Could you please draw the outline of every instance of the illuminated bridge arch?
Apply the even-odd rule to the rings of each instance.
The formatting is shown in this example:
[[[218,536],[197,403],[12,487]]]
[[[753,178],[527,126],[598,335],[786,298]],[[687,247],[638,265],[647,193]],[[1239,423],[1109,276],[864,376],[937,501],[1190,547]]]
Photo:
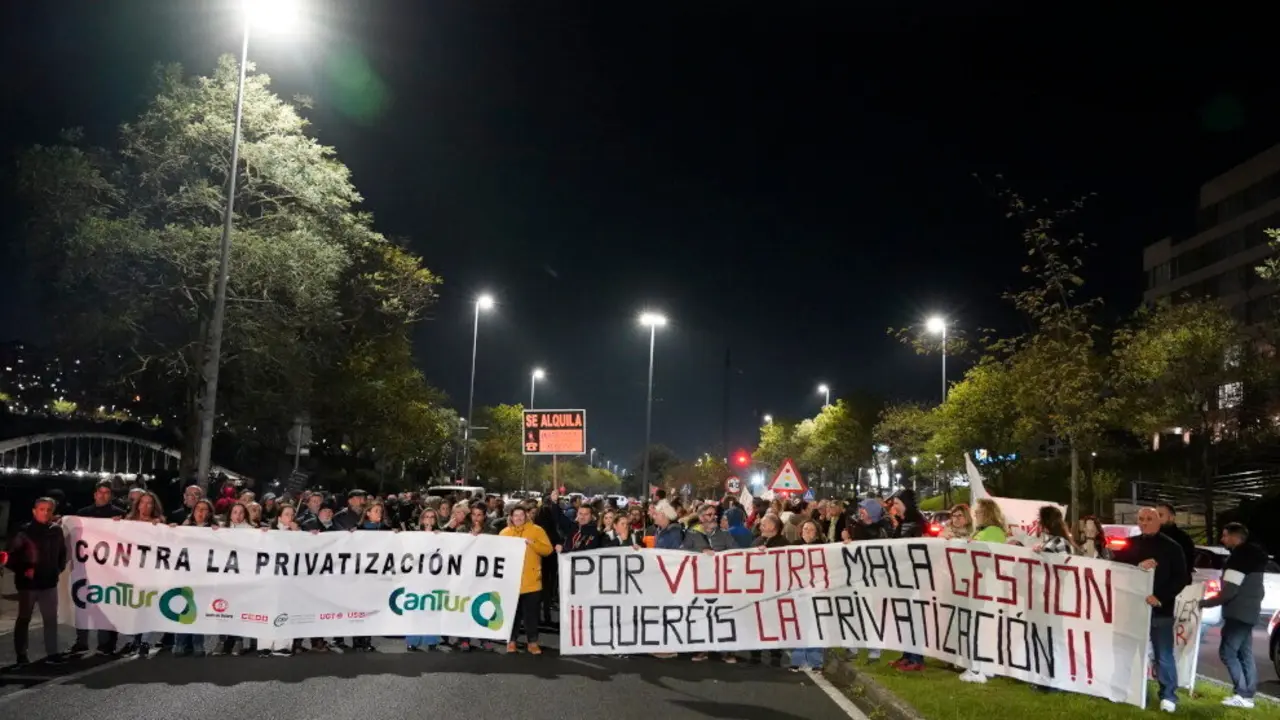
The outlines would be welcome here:
[[[11,474],[15,473],[69,475],[79,477],[98,476],[103,477],[122,476],[129,478],[159,470],[178,470],[182,453],[152,441],[113,433],[49,433],[21,437],[0,441],[0,472]],[[219,473],[233,480],[244,480],[245,476],[215,465],[211,473]]]

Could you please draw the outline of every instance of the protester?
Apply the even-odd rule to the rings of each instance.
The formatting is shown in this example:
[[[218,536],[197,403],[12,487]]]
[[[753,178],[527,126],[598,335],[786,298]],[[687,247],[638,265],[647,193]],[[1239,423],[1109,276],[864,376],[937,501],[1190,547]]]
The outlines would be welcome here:
[[[1007,522],[998,504],[990,498],[983,498],[978,500],[974,508],[973,519],[976,530],[971,537],[971,541],[1001,544],[1007,543]]]
[[[812,670],[821,671],[823,664],[824,649],[819,647],[793,649],[790,653],[790,667],[793,672],[803,672]],[[825,541],[819,523],[814,520],[808,520],[801,525],[801,545],[815,545]]]
[[[895,526],[891,534],[892,538],[917,538],[922,536],[927,524],[917,505],[914,491],[905,487],[890,500],[890,517]],[[900,671],[913,672],[923,670],[924,657],[916,653],[904,653],[901,659],[892,665]]]
[[[1221,702],[1226,707],[1253,708],[1258,676],[1252,643],[1253,629],[1260,614],[1265,594],[1265,574],[1269,559],[1266,549],[1257,544],[1248,541],[1250,531],[1242,524],[1233,522],[1223,526],[1221,544],[1232,551],[1222,573],[1222,590],[1217,596],[1199,601],[1201,608],[1222,606],[1223,625],[1221,629],[1219,655],[1232,680],[1233,694]]]
[[[65,537],[60,526],[52,523],[57,502],[50,497],[41,497],[33,504],[31,521],[21,526],[9,547],[7,567],[15,573],[14,582],[18,595],[18,613],[14,626],[14,643],[17,665],[29,664],[28,649],[29,626],[36,607],[40,609],[46,655],[45,662],[49,664],[61,664],[64,660],[58,651],[58,580],[68,561]]]
[[[1161,532],[1176,542],[1183,552],[1188,584],[1193,580],[1192,576],[1195,565],[1196,552],[1194,540],[1182,529],[1176,524],[1176,511],[1172,504],[1166,503],[1159,503],[1156,507],[1161,522]]]
[[[1174,604],[1178,595],[1189,582],[1184,553],[1176,541],[1162,531],[1161,516],[1156,508],[1146,507],[1139,510],[1137,521],[1142,534],[1130,538],[1127,546],[1115,553],[1115,560],[1154,572],[1153,591],[1146,601],[1151,607],[1150,639],[1153,650],[1161,711],[1175,713],[1177,705],[1176,689],[1178,677],[1174,649]]]
[[[153,492],[144,491],[136,495],[130,509],[126,515],[113,519],[156,524],[161,524],[164,520],[164,513],[159,499]],[[145,659],[150,657],[151,641],[158,639],[157,633],[144,633],[126,636],[124,652],[136,652],[138,658]]]
[[[519,621],[523,620],[528,652],[533,655],[540,655],[538,624],[540,615],[539,608],[542,587],[541,582],[541,559],[551,554],[554,549],[544,530],[537,525],[527,522],[527,513],[523,508],[518,507],[510,513],[508,526],[502,530],[501,536],[523,539],[526,545],[516,620],[513,624],[512,636],[507,646],[508,653],[518,653],[517,641]]]
[[[626,513],[617,513],[613,519],[611,527],[600,540],[601,547],[629,547],[635,549],[639,549],[644,546],[640,532],[634,531],[631,526],[631,516]]]
[[[333,522],[338,530],[352,530],[359,524],[363,514],[367,493],[359,489],[353,489],[347,493],[347,506],[333,515]]]
[[[169,515],[167,520],[170,525],[182,525],[185,521],[197,502],[204,498],[204,493],[199,485],[190,485],[183,491],[183,504]]]
[[[198,498],[187,514],[182,524],[182,527],[211,528],[215,526],[214,506],[209,500]],[[194,656],[199,657],[203,656],[209,651],[206,647],[207,639],[205,635],[199,634],[181,633],[176,635],[173,652],[176,657]]]
[[[557,544],[554,549],[558,553],[569,553],[595,549],[600,546],[599,530],[594,518],[594,514],[591,507],[587,505],[581,505],[576,512],[576,520],[571,520],[562,514],[559,524],[562,536],[566,538],[564,544]],[[558,507],[553,493],[552,500],[552,507]]]
[[[1108,546],[1107,539],[1096,516],[1089,515],[1081,519],[1078,534],[1081,554],[1089,558],[1108,560],[1112,560],[1112,552]]]
[[[658,549],[677,550],[681,549],[685,539],[685,531],[683,526],[675,522],[678,516],[674,507],[667,500],[661,500],[652,508],[652,518],[655,526],[654,541],[654,547]]]
[[[407,650],[411,652],[423,652],[430,651],[451,652],[451,648],[447,644],[441,643],[441,636],[431,635],[410,635],[405,637]],[[430,507],[426,507],[419,513],[416,530],[424,532],[439,533],[437,522],[438,516],[436,510]]]
[[[123,516],[125,511],[113,502],[112,483],[108,480],[101,480],[94,486],[93,504],[77,511],[76,515],[81,517],[105,519]],[[113,630],[97,630],[97,651],[105,656],[114,654],[119,635]],[[85,629],[76,629],[76,641],[69,650],[69,654],[80,654],[88,652],[89,631]]]
[[[974,532],[972,515],[968,505],[961,503],[952,507],[949,513],[948,520],[938,535],[939,539],[956,540],[968,539]]]

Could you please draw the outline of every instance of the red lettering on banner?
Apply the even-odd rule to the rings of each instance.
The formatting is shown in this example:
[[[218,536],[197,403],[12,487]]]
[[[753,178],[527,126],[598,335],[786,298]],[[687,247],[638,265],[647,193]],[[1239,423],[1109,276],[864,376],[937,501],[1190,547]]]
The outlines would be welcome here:
[[[783,640],[790,640],[787,630],[789,625],[794,631],[794,638],[799,640],[800,636],[799,624],[794,601],[789,598],[783,598],[778,600],[778,611]]]
[[[810,585],[814,588],[818,588],[817,580],[819,568],[822,572],[823,582],[822,588],[830,588],[830,581],[829,570],[826,561],[826,551],[820,547],[808,548],[808,560],[810,568]]]
[[[1109,568],[1104,570],[1104,588],[1100,588],[1098,584],[1095,571],[1091,568],[1085,568],[1084,579],[1086,590],[1086,615],[1088,619],[1093,619],[1093,602],[1096,597],[1103,622],[1111,625],[1113,617],[1113,603],[1112,574]]]
[[[1085,651],[1085,660],[1087,679],[1087,684],[1092,684],[1094,677],[1092,651],[1091,630],[1084,631]]]
[[[804,584],[799,571],[805,567],[805,552],[801,549],[789,549],[787,552],[788,568],[788,585],[787,590],[793,590],[798,587],[803,588]],[[798,557],[800,563],[797,565],[795,561]]]
[[[1033,558],[1018,558],[1018,563],[1027,566],[1026,579],[1027,591],[1027,600],[1026,609],[1030,610],[1033,606],[1033,594],[1031,590],[1034,586],[1033,575],[1034,568],[1040,565],[1040,561]]]
[[[997,597],[996,601],[1003,604],[1012,605],[1016,606],[1018,601],[1018,592],[1016,579],[1011,575],[1006,575],[1001,566],[1001,561],[1016,562],[1017,558],[1013,556],[997,554],[994,556],[995,574],[998,579],[1006,583],[1010,593],[1008,597]]]
[[[968,579],[963,579],[964,583],[963,589],[957,588],[957,575],[952,559],[953,554],[964,554],[965,550],[958,548],[953,548],[949,547],[945,549],[945,556],[948,568],[948,573],[951,578],[952,588],[953,594],[963,597],[969,597],[969,591],[970,585]]]
[[[1078,568],[1070,565],[1057,565],[1053,567],[1054,591],[1053,613],[1065,617],[1080,618],[1082,614],[1082,592]],[[1075,602],[1074,611],[1063,610],[1062,605],[1063,585],[1060,578],[1062,571],[1070,572],[1074,578]]]
[[[762,554],[758,552],[749,552],[745,554],[746,575],[755,577],[758,582],[757,586],[753,589],[747,588],[746,592],[750,594],[763,594],[764,590],[764,574],[763,569],[753,568],[754,561]]]
[[[980,589],[982,574],[978,567],[978,557],[991,557],[992,553],[984,551],[970,551],[972,573],[972,598],[976,600],[990,601],[994,599],[990,596],[981,594]]]
[[[710,586],[703,587],[699,581],[700,571],[699,573],[700,560],[706,560],[707,556],[698,557],[696,555],[693,559],[693,592],[696,594],[718,594],[720,591],[718,580],[718,569],[720,564],[718,556],[710,556],[711,560],[712,568],[711,576],[712,582]]]
[[[730,577],[732,574],[731,565],[733,561],[742,556],[740,552],[728,553],[716,556],[723,561],[720,563],[720,583],[723,589],[723,594],[740,594],[744,591],[740,588],[733,588],[730,584]]]
[[[670,575],[666,566],[666,558],[662,555],[657,555],[658,564],[668,585],[670,592],[675,593],[678,587],[686,566],[690,559],[688,556],[682,557],[680,561],[679,568],[674,579]]]
[[[766,634],[761,609],[761,603],[757,602],[754,607],[757,621],[758,635],[761,641],[770,642],[779,640],[778,636],[770,636]]]

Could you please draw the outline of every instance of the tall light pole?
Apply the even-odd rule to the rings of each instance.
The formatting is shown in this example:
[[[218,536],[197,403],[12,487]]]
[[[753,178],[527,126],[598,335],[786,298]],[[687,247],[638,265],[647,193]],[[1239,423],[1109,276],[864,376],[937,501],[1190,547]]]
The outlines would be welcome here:
[[[482,310],[492,309],[495,303],[494,298],[488,294],[482,294],[475,299],[474,310],[473,341],[467,421],[464,436],[463,463],[463,480],[469,479],[470,441],[473,422],[474,396],[476,373],[476,363],[478,344],[478,331],[480,314]]]
[[[824,396],[824,403],[823,407],[826,407],[830,405],[830,387],[826,384],[820,384],[817,389],[818,393],[823,394]]]
[[[648,373],[645,436],[642,463],[643,491],[641,502],[648,501],[650,494],[649,474],[653,393],[654,363],[657,328],[665,326],[667,322],[666,317],[660,313],[650,312],[643,312],[639,318],[640,324],[649,327],[650,331],[649,362]]]
[[[543,369],[539,368],[534,368],[530,375],[530,398],[528,407],[525,409],[533,409],[535,400],[536,382],[545,378],[545,373]],[[521,432],[522,458],[522,491],[527,491],[527,455],[523,454],[523,428]]]
[[[946,355],[947,324],[944,318],[937,316],[933,316],[928,319],[926,323],[926,328],[929,333],[941,334],[941,343],[942,363],[941,367],[942,385],[942,402],[945,403],[947,394]]]
[[[589,466],[594,468],[594,457],[597,451],[597,448],[590,448],[589,457]]]
[[[771,414],[764,414],[763,419],[763,423],[767,425],[773,423],[773,418]]]
[[[244,0],[244,16],[241,53],[234,111],[234,119],[219,248],[218,273],[216,278],[214,301],[210,317],[205,356],[202,371],[204,387],[199,403],[199,417],[200,433],[197,444],[197,483],[207,491],[211,462],[211,452],[217,415],[216,406],[223,334],[225,320],[235,196],[237,184],[239,146],[242,132],[243,105],[250,32],[251,26],[268,27],[281,27],[289,24],[295,14],[295,5],[285,0]]]

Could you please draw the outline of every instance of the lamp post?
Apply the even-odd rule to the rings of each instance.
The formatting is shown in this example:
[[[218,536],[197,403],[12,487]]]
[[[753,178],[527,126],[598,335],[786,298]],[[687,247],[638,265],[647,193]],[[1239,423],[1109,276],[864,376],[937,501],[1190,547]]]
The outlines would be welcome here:
[[[478,330],[481,311],[493,309],[495,303],[494,298],[488,294],[482,294],[475,299],[474,308],[473,341],[467,420],[464,437],[463,462],[462,474],[464,481],[470,477],[470,440],[473,421],[474,396],[476,373],[476,363],[478,344]]]
[[[823,407],[826,407],[830,405],[830,388],[826,383],[818,385],[817,392],[824,395],[824,403]]]
[[[942,357],[941,366],[942,388],[942,402],[945,403],[947,394],[946,355],[947,324],[944,318],[937,316],[933,316],[928,319],[926,323],[927,330],[931,333],[940,334],[941,338],[941,353]]]
[[[217,414],[216,405],[229,276],[229,264],[237,182],[239,149],[242,132],[243,105],[250,32],[251,26],[268,27],[281,27],[289,23],[296,9],[293,3],[282,0],[243,0],[244,17],[233,126],[219,249],[218,270],[215,284],[214,301],[209,320],[206,350],[202,371],[204,386],[198,409],[200,432],[197,444],[197,483],[207,491],[211,462],[211,451]]]
[[[770,414],[763,414],[763,420],[764,424],[769,425],[767,424],[772,424],[773,420],[773,416]]]
[[[545,373],[543,369],[539,368],[535,368],[531,373],[530,378],[530,397],[528,409],[533,409],[534,405],[536,386],[537,381],[545,378]],[[521,440],[522,448],[522,491],[527,491],[527,455],[523,453],[523,428],[521,431],[522,436]]]
[[[654,363],[657,327],[666,326],[667,320],[661,313],[645,312],[639,316],[639,323],[650,328],[649,360],[647,392],[646,415],[642,465],[643,488],[642,503],[649,499],[649,475],[653,392]]]

